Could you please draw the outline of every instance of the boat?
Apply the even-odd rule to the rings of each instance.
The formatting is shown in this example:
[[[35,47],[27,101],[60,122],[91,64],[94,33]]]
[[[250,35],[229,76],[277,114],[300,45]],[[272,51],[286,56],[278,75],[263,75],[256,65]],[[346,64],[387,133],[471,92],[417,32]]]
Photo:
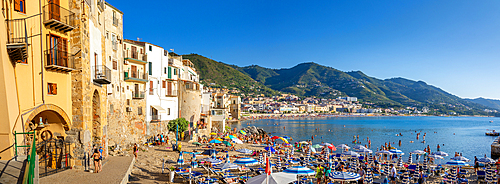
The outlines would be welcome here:
[[[499,136],[499,132],[491,131],[493,132],[486,132],[485,135],[490,136]]]

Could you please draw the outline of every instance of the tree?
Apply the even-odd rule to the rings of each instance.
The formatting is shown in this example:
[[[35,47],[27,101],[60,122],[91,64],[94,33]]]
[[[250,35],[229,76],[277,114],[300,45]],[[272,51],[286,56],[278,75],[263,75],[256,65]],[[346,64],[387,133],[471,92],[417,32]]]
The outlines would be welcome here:
[[[175,132],[177,129],[177,124],[179,125],[178,130],[179,132],[183,132],[187,130],[189,123],[188,121],[183,118],[179,118],[169,121],[168,126],[168,130],[171,131]]]

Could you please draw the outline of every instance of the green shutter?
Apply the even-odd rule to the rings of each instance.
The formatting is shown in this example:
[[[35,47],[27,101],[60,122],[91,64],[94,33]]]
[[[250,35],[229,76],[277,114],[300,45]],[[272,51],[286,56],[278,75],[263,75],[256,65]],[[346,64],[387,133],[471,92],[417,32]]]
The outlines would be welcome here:
[[[172,69],[169,65],[168,70],[168,78],[171,79],[172,79],[172,73],[171,69]]]
[[[174,69],[174,75],[177,75],[177,69]]]
[[[149,75],[152,75],[152,62],[149,62]]]

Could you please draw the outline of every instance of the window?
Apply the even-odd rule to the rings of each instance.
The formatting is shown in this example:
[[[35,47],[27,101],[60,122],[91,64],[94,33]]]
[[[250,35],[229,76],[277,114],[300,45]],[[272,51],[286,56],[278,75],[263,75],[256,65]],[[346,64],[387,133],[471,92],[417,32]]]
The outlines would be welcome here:
[[[164,74],[167,74],[167,67],[164,67]]]
[[[116,26],[118,25],[118,20],[116,16],[116,12],[114,10],[113,12],[113,25]]]
[[[162,88],[166,88],[166,81],[164,79],[162,82]]]
[[[167,108],[167,115],[170,115],[170,108]]]
[[[101,20],[100,15],[101,15],[99,11],[98,13],[98,17],[97,17],[99,25],[101,24],[101,21],[100,18]]]
[[[117,61],[115,60],[113,60],[113,69],[116,70],[117,70]]]
[[[174,69],[174,75],[177,75],[177,69]]]
[[[123,44],[123,45],[124,48],[122,49],[126,50],[126,44]]]
[[[130,99],[127,99],[127,105],[130,105]]]
[[[114,108],[113,110],[114,106],[113,104],[110,104],[110,109],[109,110],[110,114],[113,114]]]
[[[113,50],[117,50],[118,45],[117,38],[115,34],[112,34],[112,46]]]
[[[149,51],[152,51],[152,47],[153,46],[149,45]]]
[[[57,84],[53,83],[48,83],[47,87],[48,91],[48,94],[55,95],[57,95]]]
[[[152,75],[152,62],[149,62],[149,75]]]
[[[142,115],[142,107],[138,107],[138,115]]]
[[[26,13],[26,9],[25,0],[14,0],[14,10],[19,12],[27,14]]]
[[[153,81],[150,81],[149,90],[150,95],[153,95]]]

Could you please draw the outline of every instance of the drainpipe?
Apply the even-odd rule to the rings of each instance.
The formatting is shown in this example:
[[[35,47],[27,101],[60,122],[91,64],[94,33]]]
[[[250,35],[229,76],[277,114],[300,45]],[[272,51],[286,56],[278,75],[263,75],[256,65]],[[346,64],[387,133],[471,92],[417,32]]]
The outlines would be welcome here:
[[[39,0],[39,4],[40,18],[40,42],[41,60],[42,60],[41,67],[41,77],[42,99],[42,104],[45,104],[44,85],[44,62],[43,55],[43,37],[42,18],[44,15],[42,12],[42,0]]]

